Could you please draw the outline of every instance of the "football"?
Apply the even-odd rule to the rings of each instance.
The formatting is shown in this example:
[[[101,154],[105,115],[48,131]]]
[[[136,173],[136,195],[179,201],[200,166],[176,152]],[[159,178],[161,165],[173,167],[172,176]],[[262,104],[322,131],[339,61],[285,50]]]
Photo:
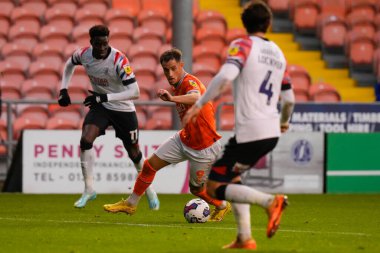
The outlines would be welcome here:
[[[210,217],[210,208],[208,204],[203,200],[199,198],[195,199],[193,199],[188,202],[187,203],[184,208],[184,216],[186,220],[190,223],[203,223],[207,222]]]

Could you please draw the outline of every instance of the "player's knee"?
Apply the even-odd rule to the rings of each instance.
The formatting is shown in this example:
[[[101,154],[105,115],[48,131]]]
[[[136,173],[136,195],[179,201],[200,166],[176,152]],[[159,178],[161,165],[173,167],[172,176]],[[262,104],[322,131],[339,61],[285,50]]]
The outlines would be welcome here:
[[[92,148],[93,144],[93,143],[87,140],[86,138],[82,137],[80,141],[80,146],[81,150],[88,150]]]
[[[134,164],[139,163],[142,158],[142,152],[140,150],[138,145],[137,144],[135,145],[124,145],[130,158],[133,162]]]

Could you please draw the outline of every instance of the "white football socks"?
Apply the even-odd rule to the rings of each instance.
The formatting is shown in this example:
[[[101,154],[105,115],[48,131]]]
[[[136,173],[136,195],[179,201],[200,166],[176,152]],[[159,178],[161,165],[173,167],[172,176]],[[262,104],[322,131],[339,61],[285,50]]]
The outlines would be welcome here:
[[[245,241],[251,239],[252,237],[251,230],[250,209],[250,204],[234,203],[232,203],[233,212],[237,223],[237,233],[238,237],[241,241]]]
[[[84,180],[85,187],[84,192],[87,193],[91,193],[94,191],[93,186],[93,168],[94,160],[93,149],[88,149],[90,150],[81,150],[80,157],[82,172],[82,173]]]
[[[227,200],[233,203],[238,203],[257,204],[265,208],[269,207],[269,206],[272,202],[274,198],[274,196],[270,194],[264,193],[247,186],[239,184],[228,184],[226,188],[225,195],[226,200]]]

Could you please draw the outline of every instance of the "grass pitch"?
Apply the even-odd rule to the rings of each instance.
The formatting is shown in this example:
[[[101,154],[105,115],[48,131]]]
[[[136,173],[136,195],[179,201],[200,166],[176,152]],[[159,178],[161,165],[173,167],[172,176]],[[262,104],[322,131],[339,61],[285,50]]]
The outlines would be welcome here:
[[[0,194],[0,252],[65,252],[69,253],[90,252],[142,252],[146,253],[173,252],[245,252],[241,250],[222,250],[221,246],[231,242],[235,238],[236,228],[232,214],[220,223],[188,224],[183,217],[183,208],[186,202],[194,197],[190,195],[160,195],[161,207],[160,211],[149,211],[146,200],[142,200],[135,215],[111,214],[103,211],[102,204],[119,201],[121,195],[100,195],[83,209],[74,209],[73,204],[80,195],[44,195]],[[252,232],[258,246],[257,252],[275,252],[279,253],[290,252],[342,252],[346,253],[357,252],[366,252],[371,253],[380,252],[380,195],[289,195],[290,205],[284,213],[280,230],[272,239],[266,239],[265,234],[267,220],[265,212],[258,207],[251,207]]]

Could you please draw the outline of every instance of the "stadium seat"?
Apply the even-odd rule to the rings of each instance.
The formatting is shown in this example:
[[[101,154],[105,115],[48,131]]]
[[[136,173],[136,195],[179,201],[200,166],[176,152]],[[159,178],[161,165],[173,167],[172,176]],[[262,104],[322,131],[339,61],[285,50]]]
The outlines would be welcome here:
[[[283,16],[288,16],[289,8],[289,1],[291,0],[268,0],[267,2],[269,7],[270,7],[274,15]]]
[[[225,32],[221,30],[217,30],[207,27],[206,28],[202,28],[198,29],[195,35],[195,40],[197,45],[199,44],[203,44],[216,49],[221,50],[225,47],[226,43],[225,40]]]
[[[48,24],[50,25],[43,26],[40,31],[39,37],[41,42],[43,43],[50,44],[61,47],[61,49],[65,47],[69,42],[69,36],[71,31],[71,27],[60,27],[55,24],[52,25]]]
[[[67,44],[64,49],[62,53],[63,53],[63,59],[64,63],[69,59],[76,50],[81,48],[81,46],[79,44],[75,43],[69,43],[71,44]]]
[[[308,91],[312,82],[311,77],[307,70],[303,67],[299,65],[291,64],[287,65],[287,70],[291,78],[292,86],[292,87],[299,98],[297,101],[301,100],[304,101],[308,96]]]
[[[15,83],[16,85],[19,84],[25,80],[25,75],[24,66],[21,65],[15,62],[2,61],[1,63],[0,61],[0,73],[2,73],[1,80],[5,80],[5,81],[10,83],[11,82]]]
[[[70,27],[70,29],[72,29],[74,25],[74,15],[77,8],[76,4],[75,3],[67,2],[59,2],[47,9],[44,15],[44,19],[47,24],[51,25],[55,25],[59,27],[61,26],[64,27]]]
[[[141,0],[127,0],[129,1],[121,0],[113,0],[113,8],[119,9],[123,11],[126,10],[134,17],[138,17],[137,16],[140,11],[142,7],[140,1]]]
[[[92,26],[98,24],[103,24],[104,22],[103,18],[105,15],[105,9],[104,11],[100,10],[89,9],[85,8],[81,8],[76,11],[74,18],[75,23],[79,25],[84,25],[89,24],[87,25]]]
[[[57,60],[53,60],[46,58],[48,59],[42,59],[35,62],[32,62],[29,68],[29,75],[35,79],[40,81],[49,83],[54,84],[60,79],[61,73],[61,68],[62,62],[56,61]]]
[[[149,9],[144,9],[138,14],[137,19],[139,26],[148,28],[160,32],[160,34],[165,34],[168,27],[171,22],[171,21],[166,13],[161,10]]]
[[[164,38],[165,34],[163,34],[159,31],[157,31],[144,27],[137,27],[133,32],[133,37],[134,43],[143,44],[146,46],[154,48],[156,51],[160,47],[161,47],[164,41]]]
[[[25,25],[31,26],[32,25],[36,26],[37,24],[39,26],[41,22],[41,18],[40,14],[32,10],[22,7],[15,7],[17,8],[13,8],[10,18],[12,23],[14,24]]]
[[[16,41],[22,43],[31,47],[32,48],[37,44],[39,35],[40,27],[40,25],[36,23],[32,22],[30,23],[17,23],[12,26],[11,27],[9,31],[8,37],[8,41],[16,43]]]
[[[156,78],[157,82],[166,81],[166,78],[161,65],[159,62],[156,67],[156,72],[155,70],[156,76]]]
[[[165,110],[158,110],[151,114],[150,118],[146,121],[145,129],[148,130],[167,130],[172,129],[172,116],[171,111]]]
[[[144,64],[148,65],[152,65],[156,66],[158,64],[157,51],[155,48],[146,47],[146,46],[138,44],[133,44],[129,49],[127,53],[129,59],[132,63],[132,65],[139,64],[144,65]]]
[[[36,13],[41,17],[42,17],[47,8],[48,5],[46,1],[44,0],[19,0],[19,3],[22,7],[32,11]]]
[[[48,58],[54,61],[54,60],[62,62],[63,58],[62,53],[62,47],[60,44],[56,43],[48,42],[50,43],[40,43],[35,46],[33,50],[33,55],[36,59],[40,60]]]
[[[0,15],[0,19],[4,18],[10,21],[11,11],[12,13],[13,8],[15,8],[16,3],[15,3],[12,1],[1,1]]]
[[[194,62],[192,68],[192,74],[196,76],[197,78],[201,80],[203,84],[207,87],[209,83],[209,82],[215,75],[218,71],[218,68],[216,68],[213,66],[202,63],[200,63]]]
[[[354,68],[358,66],[362,66],[359,68],[363,68],[368,70],[372,70],[373,57],[376,47],[374,43],[373,37],[370,37],[370,35],[364,34],[362,32],[354,31],[349,31],[346,37],[346,48],[345,46],[346,53],[349,58],[350,67]]]
[[[1,49],[1,54],[4,59],[8,62],[14,62],[21,66],[25,72],[28,68],[32,60],[32,52],[31,47],[25,44],[21,43],[13,43],[9,42],[4,45]]]
[[[198,29],[205,28],[209,28],[217,30],[222,31],[225,33],[227,32],[227,23],[225,17],[220,13],[216,11],[208,10],[204,10],[199,12],[199,14],[195,17],[195,21]]]
[[[377,48],[375,51],[373,58],[373,74],[374,72],[377,78],[377,80],[380,80],[380,48]]]
[[[140,88],[144,88],[148,90],[153,88],[156,78],[155,72],[156,70],[156,65],[135,64],[133,64],[132,68],[135,75]]]
[[[79,119],[77,120],[70,119],[66,117],[52,116],[54,117],[49,118],[46,123],[46,127],[45,128],[49,130],[58,129],[78,129]]]
[[[108,9],[105,15],[104,20],[106,24],[107,24],[109,28],[114,27],[118,27],[116,28],[122,29],[128,32],[132,35],[133,30],[135,26],[135,20],[134,16],[126,10],[117,9],[111,8],[112,9]]]
[[[323,0],[320,2],[320,6],[321,14],[329,15],[333,15],[344,18],[346,14],[347,9],[346,4],[346,0],[333,0],[335,1],[327,0]]]
[[[233,130],[235,122],[234,113],[232,112],[227,112],[220,115],[219,123],[219,126],[220,130]]]
[[[369,17],[374,18],[376,11],[376,4],[377,4],[376,0],[346,0],[347,10],[348,13],[351,14],[359,13],[360,16],[360,14],[365,15]]]
[[[111,1],[107,0],[78,0],[79,4],[80,7],[86,9],[104,14],[108,8],[109,9],[111,6]]]
[[[7,18],[1,17],[0,18],[0,37],[1,37],[6,40],[7,40],[9,30],[10,26],[10,22]]]
[[[345,43],[345,39],[347,31],[347,27],[344,19],[340,18],[339,17],[334,15],[330,15],[330,16],[325,17],[325,19],[321,21],[321,34],[320,39],[321,37],[322,45],[326,48],[330,48],[334,49],[334,48],[342,52],[343,52],[344,47]]]
[[[220,51],[215,48],[208,46],[204,44],[199,44],[193,48],[193,62],[195,63],[199,63],[205,65],[207,65],[215,69],[219,69],[221,62],[220,55]]]
[[[149,10],[147,9],[153,10],[157,10],[162,12],[169,16],[171,15],[171,1],[169,0],[163,0],[159,1],[155,0],[141,0],[141,4],[142,10]]]
[[[226,41],[228,45],[234,40],[239,38],[246,37],[247,35],[247,33],[244,28],[230,28],[232,29],[228,29],[226,35]]]
[[[142,109],[137,109],[140,107],[136,107],[136,112],[138,121],[138,125],[139,129],[145,129],[147,118],[146,114],[145,113]]]
[[[20,132],[25,129],[45,129],[46,124],[46,120],[44,120],[41,118],[33,116],[28,115],[26,116],[21,116],[14,120],[13,129],[14,134],[13,138],[16,139],[18,139],[20,135]]]
[[[88,24],[83,24],[85,25],[79,24],[73,28],[71,36],[72,36],[73,42],[81,46],[82,47],[91,45],[90,44],[89,29],[90,29],[92,25]]]
[[[317,83],[310,86],[309,93],[311,101],[318,102],[339,102],[341,101],[341,97],[337,90],[332,86],[330,84],[324,83]]]
[[[112,26],[108,29],[110,29],[110,40],[109,44],[115,48],[119,50],[125,54],[128,51],[132,44],[132,31],[128,31],[127,29],[122,29],[124,28],[116,26]]]
[[[294,25],[296,32],[308,34],[314,34],[316,33],[317,21],[318,16],[320,12],[320,7],[317,1],[315,0],[303,0],[297,2],[294,7]]]
[[[54,83],[48,83],[43,81],[32,79],[26,79],[21,85],[21,92],[23,96],[27,96],[33,93],[37,93],[39,94],[43,93],[47,93],[46,96],[51,98],[55,95],[56,91],[56,84]]]
[[[159,48],[157,54],[158,57],[160,57],[164,52],[173,48],[174,47],[170,44],[166,43],[167,44],[164,44],[160,47]]]
[[[362,15],[358,15],[350,14],[346,16],[346,22],[350,31],[356,31],[372,36],[375,34],[376,28],[373,17],[368,16],[364,14]]]
[[[1,94],[3,98],[12,99],[17,99],[21,98],[21,82],[15,82],[11,80],[7,80],[3,78],[0,79],[0,84]]]

